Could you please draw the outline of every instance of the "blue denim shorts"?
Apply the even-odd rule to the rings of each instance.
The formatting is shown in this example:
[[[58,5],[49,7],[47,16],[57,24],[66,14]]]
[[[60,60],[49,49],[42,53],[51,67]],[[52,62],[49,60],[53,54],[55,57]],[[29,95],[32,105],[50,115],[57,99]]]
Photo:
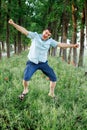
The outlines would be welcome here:
[[[30,61],[27,61],[25,70],[24,71],[24,78],[22,78],[26,81],[29,81],[34,73],[38,70],[41,70],[45,75],[49,77],[50,81],[51,81],[55,82],[57,79],[55,74],[52,68],[49,66],[47,60],[45,63],[41,62],[37,64],[34,63]]]

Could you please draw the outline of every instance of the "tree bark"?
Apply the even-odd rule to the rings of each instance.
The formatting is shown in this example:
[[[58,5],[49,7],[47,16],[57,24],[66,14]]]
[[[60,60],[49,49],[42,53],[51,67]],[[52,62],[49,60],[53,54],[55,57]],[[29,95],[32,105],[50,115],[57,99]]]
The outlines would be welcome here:
[[[11,57],[10,56],[10,45],[9,41],[10,35],[10,30],[8,22],[10,18],[10,12],[11,12],[9,4],[10,5],[11,4],[11,0],[8,0],[7,13],[6,19],[7,17],[6,22],[6,38],[7,50],[7,58]]]
[[[72,48],[69,49],[68,60],[68,64],[72,63],[71,62],[71,60]]]
[[[18,53],[21,53],[22,49],[21,44],[21,34],[18,30]],[[19,14],[18,23],[21,27],[22,22],[21,17]],[[18,0],[18,6],[21,7],[21,0]]]
[[[87,45],[87,0],[85,0],[85,17],[86,29],[86,47]]]
[[[83,7],[82,18],[82,24],[80,36],[80,48],[79,61],[78,66],[83,66],[84,52],[84,33],[85,19],[85,9]]]
[[[73,24],[73,28],[72,41],[73,44],[76,44],[77,36],[77,15],[76,17],[77,6],[76,8],[74,4],[72,4],[72,18]],[[77,63],[77,49],[73,48],[73,63],[76,67]]]
[[[57,21],[53,21],[55,22],[52,22],[51,27],[54,28],[56,29],[54,31],[53,29],[52,35],[53,33],[53,38],[56,40],[58,40],[57,30]],[[57,52],[57,47],[55,48],[52,47],[51,52],[51,56],[56,56]],[[55,28],[55,27],[56,27],[56,28]]]
[[[7,50],[7,58],[11,57],[10,56],[10,49],[9,36],[9,31],[10,33],[8,21],[10,17],[9,16],[8,11],[7,13],[7,22],[6,20],[7,27],[6,34],[6,38]]]
[[[2,58],[2,54],[1,43],[0,44],[0,61]]]
[[[0,61],[2,57],[2,52],[1,49],[2,51],[1,46],[1,37],[0,40]],[[1,8],[1,0],[0,1],[0,10]],[[1,18],[1,10],[0,12],[0,20]],[[0,23],[0,30],[1,28],[1,21]],[[0,32],[0,37],[1,35],[1,30]]]
[[[15,34],[14,39],[14,52],[16,55],[17,51],[17,39]]]
[[[2,51],[4,51],[5,50],[4,43],[2,40]]]
[[[62,27],[62,32],[63,30],[62,35],[63,33],[62,38],[62,43],[67,43],[67,38],[68,24],[69,20],[67,11],[64,10],[63,15],[63,19],[62,24],[63,22]],[[67,49],[63,49],[63,58],[67,63]]]

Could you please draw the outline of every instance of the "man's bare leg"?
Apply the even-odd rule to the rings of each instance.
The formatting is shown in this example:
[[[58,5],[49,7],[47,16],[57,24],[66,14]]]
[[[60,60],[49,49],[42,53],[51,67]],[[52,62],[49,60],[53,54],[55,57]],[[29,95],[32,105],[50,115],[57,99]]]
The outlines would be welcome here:
[[[23,88],[24,86],[23,94],[27,94],[28,92],[28,88],[29,82],[24,80],[23,81]]]
[[[52,97],[55,97],[54,90],[55,90],[56,82],[50,81],[50,90],[48,95]]]
[[[23,100],[25,96],[28,92],[28,85],[29,85],[28,81],[23,80],[23,85],[24,89],[21,95],[19,95],[19,97],[22,101]]]

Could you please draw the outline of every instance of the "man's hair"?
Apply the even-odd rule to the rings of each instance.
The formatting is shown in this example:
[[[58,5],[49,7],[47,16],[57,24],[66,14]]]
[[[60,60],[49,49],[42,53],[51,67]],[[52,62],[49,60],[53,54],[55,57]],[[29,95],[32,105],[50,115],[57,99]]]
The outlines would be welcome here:
[[[52,32],[52,30],[50,26],[48,26],[47,29],[48,29],[51,34]]]
[[[50,26],[46,26],[45,29],[42,30],[49,30],[50,33],[52,33],[52,28]]]

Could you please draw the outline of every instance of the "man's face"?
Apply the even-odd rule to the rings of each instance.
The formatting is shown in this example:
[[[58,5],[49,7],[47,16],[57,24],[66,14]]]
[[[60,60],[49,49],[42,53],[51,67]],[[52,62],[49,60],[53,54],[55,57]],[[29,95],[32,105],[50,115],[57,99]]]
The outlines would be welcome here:
[[[51,38],[51,34],[49,30],[47,29],[45,30],[44,30],[42,34],[42,38],[45,40],[49,38],[50,36]]]

